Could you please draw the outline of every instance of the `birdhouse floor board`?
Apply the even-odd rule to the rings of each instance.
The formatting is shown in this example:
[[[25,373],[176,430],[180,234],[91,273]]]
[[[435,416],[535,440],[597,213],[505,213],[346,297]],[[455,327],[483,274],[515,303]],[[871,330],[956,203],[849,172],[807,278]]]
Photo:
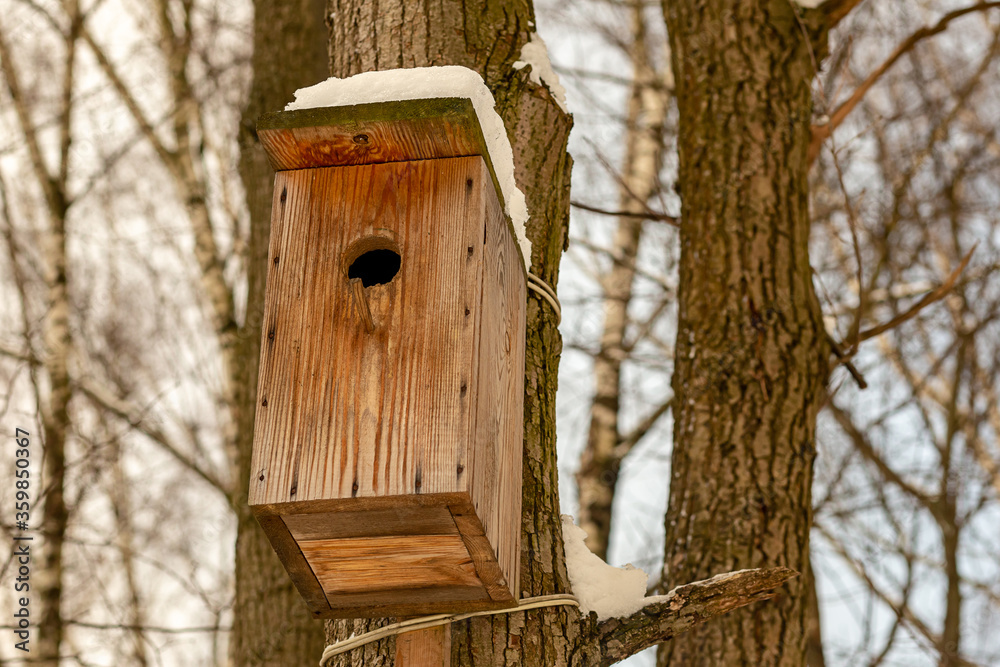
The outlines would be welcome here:
[[[255,512],[257,520],[270,542],[292,581],[313,613],[317,616],[329,608],[327,597],[315,575],[280,516],[273,514]]]
[[[505,608],[517,603],[467,493],[438,494],[309,501],[263,505],[254,508],[261,524],[290,575],[317,618],[399,615]]]
[[[452,586],[408,590],[406,600],[401,600],[398,594],[387,592],[341,594],[334,598],[334,605],[319,613],[314,613],[314,618],[375,618],[417,616],[440,613],[459,613],[512,608],[516,607],[516,601],[496,602],[484,597],[481,587],[456,587]]]
[[[410,535],[401,537],[381,537],[299,541],[300,547],[329,598],[342,593],[362,592],[397,591],[397,596],[405,595],[408,589],[460,586],[482,588],[473,563],[460,535]]]

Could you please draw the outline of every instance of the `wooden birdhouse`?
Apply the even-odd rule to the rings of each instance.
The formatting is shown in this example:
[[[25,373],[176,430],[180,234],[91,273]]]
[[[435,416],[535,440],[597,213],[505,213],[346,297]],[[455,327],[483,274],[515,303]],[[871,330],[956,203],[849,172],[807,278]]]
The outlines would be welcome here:
[[[290,576],[316,617],[377,617],[514,607],[518,595],[526,272],[473,107],[468,99],[444,98],[279,112],[262,117],[257,132],[276,171],[249,504]]]

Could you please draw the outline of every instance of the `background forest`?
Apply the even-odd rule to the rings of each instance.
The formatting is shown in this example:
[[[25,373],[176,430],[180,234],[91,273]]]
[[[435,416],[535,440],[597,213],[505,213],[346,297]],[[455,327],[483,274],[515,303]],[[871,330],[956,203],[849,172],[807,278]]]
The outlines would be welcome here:
[[[239,463],[236,448],[242,345],[261,315],[247,310],[248,197],[240,173],[242,118],[252,77],[253,7],[243,0],[0,0],[0,419],[5,437],[19,427],[32,433],[33,530],[47,541],[33,569],[39,642],[53,642],[63,665],[225,665],[233,619]],[[901,3],[867,0],[838,25],[816,82],[810,199],[814,279],[829,335],[842,350],[819,418],[812,541],[810,665],[1000,665],[1000,331],[1000,3],[923,0]],[[558,418],[561,502],[589,533],[591,549],[614,565],[631,562],[649,572],[651,589],[660,580],[671,455],[671,383],[677,315],[677,112],[662,9],[645,1],[539,0],[536,21],[574,117],[571,238],[559,286],[563,341]],[[0,484],[0,527],[5,545],[13,535],[13,484]],[[14,609],[12,560],[0,549],[0,609]],[[0,664],[18,664],[12,641],[0,640]],[[14,470],[13,446],[0,447],[0,470]],[[630,658],[629,665],[654,665],[649,653]]]

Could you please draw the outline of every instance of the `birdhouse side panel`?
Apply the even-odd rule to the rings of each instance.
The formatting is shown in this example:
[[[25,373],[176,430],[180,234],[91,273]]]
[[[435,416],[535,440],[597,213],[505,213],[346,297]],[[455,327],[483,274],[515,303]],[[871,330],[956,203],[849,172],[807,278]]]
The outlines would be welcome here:
[[[309,335],[301,314],[309,274],[302,267],[307,264],[302,239],[308,237],[314,216],[311,206],[312,173],[283,171],[275,174],[268,261],[268,267],[263,322],[249,499],[251,507],[271,502],[294,502],[300,473],[297,448],[303,439],[294,435],[301,427],[299,421],[303,415],[291,407],[301,401],[303,367],[302,350],[303,334]],[[289,319],[289,313],[295,314],[294,322]],[[290,229],[292,221],[296,222],[294,230]],[[293,270],[286,270],[282,262]]]
[[[482,288],[482,320],[477,361],[479,382],[474,410],[475,431],[473,452],[473,504],[494,553],[500,576],[487,584],[509,590],[516,598],[518,594],[519,554],[521,514],[526,283],[522,260],[509,224],[495,195],[487,196],[484,223],[484,268]]]
[[[483,258],[482,195],[483,161],[475,157],[280,172],[276,178],[250,504],[297,502],[324,499],[467,491],[468,449],[472,431],[471,390],[476,379],[476,325],[479,314]],[[360,287],[349,279],[351,263],[372,250],[399,254],[398,270],[387,282]]]

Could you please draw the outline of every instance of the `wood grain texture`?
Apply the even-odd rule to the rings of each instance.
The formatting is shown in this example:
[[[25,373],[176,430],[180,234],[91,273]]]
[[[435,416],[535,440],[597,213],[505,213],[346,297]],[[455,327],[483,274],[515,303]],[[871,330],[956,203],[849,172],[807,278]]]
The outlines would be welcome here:
[[[498,567],[509,578],[502,587],[518,591],[522,484],[523,413],[526,289],[516,242],[506,228],[505,218],[497,200],[489,198],[486,203],[485,237],[486,247],[482,284],[482,318],[477,359],[481,381],[475,399],[475,439],[472,492],[474,507],[490,544],[495,547]]]
[[[375,554],[344,560],[345,539],[376,539],[371,543],[399,550],[403,544],[379,540],[412,535],[409,567],[421,572],[406,585],[398,575],[377,577],[402,591],[395,600],[410,605],[412,586],[455,589],[456,599],[508,604],[515,599],[519,548],[525,288],[523,266],[482,157],[308,169],[278,173],[276,182],[249,502],[258,516],[284,516],[283,529],[297,540],[333,608],[340,593],[361,593],[377,583],[362,571]],[[363,289],[375,326],[371,332],[360,313],[346,265],[372,244],[398,249],[401,260],[397,276]],[[462,549],[464,568],[472,579],[458,581],[449,567],[454,566],[457,561],[448,561],[432,547],[431,535]],[[429,556],[454,565],[420,570]],[[460,589],[478,585],[478,597]],[[392,606],[384,594],[377,603]]]
[[[257,519],[288,574],[310,609],[318,617],[320,613],[329,608],[326,595],[312,568],[305,559],[299,547],[279,516],[263,516],[257,515]]]
[[[331,598],[334,606],[314,613],[314,618],[374,618],[418,616],[447,612],[452,613],[503,609],[515,607],[516,603],[502,603],[492,600],[486,595],[482,586],[436,586],[422,589],[406,589],[405,598],[396,591],[382,591],[355,593],[341,593]]]
[[[396,641],[395,667],[448,667],[450,663],[451,639],[450,624],[400,634]]]
[[[432,98],[265,113],[257,122],[258,135],[268,154],[274,171],[334,166],[345,166],[479,155],[487,157],[486,146],[472,102],[466,98]]]
[[[333,512],[368,511],[379,512],[401,507],[422,508],[436,508],[469,502],[468,494],[464,492],[428,494],[397,496],[382,496],[343,498],[331,498],[283,503],[262,503],[253,505],[254,512],[259,516],[286,516],[296,514],[312,514]]]
[[[481,303],[483,178],[481,158],[456,159],[280,172],[276,177],[276,193],[259,388],[255,454],[250,503],[467,491],[467,451],[471,431],[470,378]],[[369,335],[358,313],[342,263],[351,246],[373,236],[388,237],[400,248],[401,266],[391,283],[364,288],[377,329]],[[466,188],[467,180],[479,181],[480,187]]]
[[[504,196],[477,115],[471,101],[466,98],[429,98],[265,113],[257,120],[257,135],[275,171],[412,161],[456,157],[481,156],[486,164],[495,193],[503,210]],[[514,233],[511,223],[506,221],[508,228]]]
[[[297,541],[354,537],[370,537],[400,535],[458,535],[459,531],[447,507],[417,507],[399,506],[383,510],[353,511],[287,515],[282,517],[292,536]]]
[[[517,602],[510,592],[516,591],[516,587],[511,585],[510,575],[512,573],[516,584],[517,571],[511,573],[503,568],[499,554],[505,554],[503,538],[499,538],[501,543],[496,547],[491,543],[469,502],[458,506],[452,506],[452,515],[467,550],[476,566],[477,574],[491,599],[500,602]]]
[[[459,535],[406,535],[322,540],[308,540],[298,542],[302,551],[328,596],[345,593],[389,591],[452,586],[479,586],[479,581],[471,559]]]

